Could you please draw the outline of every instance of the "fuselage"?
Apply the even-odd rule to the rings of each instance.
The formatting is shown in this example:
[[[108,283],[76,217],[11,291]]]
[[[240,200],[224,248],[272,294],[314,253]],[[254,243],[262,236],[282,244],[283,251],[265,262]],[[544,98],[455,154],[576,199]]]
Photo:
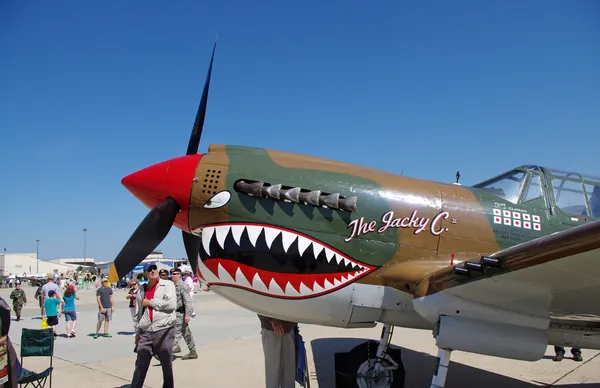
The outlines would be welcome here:
[[[413,309],[413,298],[427,294],[427,278],[437,270],[499,251],[505,248],[570,226],[551,222],[547,210],[534,201],[532,205],[517,205],[481,189],[406,177],[345,163],[290,153],[245,147],[214,145],[207,154],[191,156],[195,171],[188,173],[191,185],[180,188],[181,193],[189,193],[189,206],[182,210],[175,223],[179,228],[203,237],[197,275],[217,293],[243,307],[262,314],[292,321],[342,327],[363,327],[382,322],[400,326],[429,329],[433,325]]]
[[[503,211],[527,213],[545,228],[523,228],[519,234],[497,234],[494,229],[495,205],[504,202],[496,196],[472,188],[402,176],[349,164],[302,155],[244,147],[212,146],[198,164],[195,176],[201,178],[193,185],[189,214],[190,232],[203,235],[199,275],[216,292],[240,305],[260,313],[294,321],[344,327],[370,326],[380,321],[405,326],[429,328],[431,324],[416,313],[412,305],[413,297],[423,291],[423,280],[438,269],[495,252],[502,248],[541,236],[548,229],[547,214],[541,209],[520,209],[512,203],[503,203]],[[315,199],[311,203],[286,199],[282,193],[299,187],[307,199],[332,195],[347,199],[356,197],[356,207],[351,211],[328,208]],[[205,208],[206,201],[225,190],[231,194],[227,203],[217,208]],[[269,197],[265,188],[273,186],[280,192]]]

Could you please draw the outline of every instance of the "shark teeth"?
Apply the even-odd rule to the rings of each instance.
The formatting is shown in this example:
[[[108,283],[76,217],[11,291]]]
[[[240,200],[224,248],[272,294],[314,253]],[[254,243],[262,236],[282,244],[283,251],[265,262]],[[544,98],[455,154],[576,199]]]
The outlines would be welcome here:
[[[358,262],[307,236],[279,228],[262,225],[226,224],[202,227],[202,241],[200,269],[207,282],[217,285],[226,285],[241,288],[268,295],[289,299],[311,297],[331,292],[344,286],[374,270],[374,268]],[[312,272],[308,270],[298,273],[280,272],[275,268],[268,271],[255,262],[235,259],[236,255],[244,254],[253,249],[260,249],[263,254],[271,249],[278,250],[280,255],[290,255],[290,260],[300,261],[307,268],[319,265],[327,267],[326,270]],[[311,260],[316,263],[311,265]]]
[[[358,266],[357,270],[365,267],[363,265],[334,251],[318,242],[301,235],[285,230],[266,226],[256,225],[220,225],[216,226],[204,227],[201,234],[202,238],[202,245],[205,251],[209,256],[211,255],[210,246],[213,239],[213,235],[216,235],[216,239],[221,249],[225,249],[225,240],[230,233],[237,245],[241,245],[242,233],[246,232],[252,246],[256,247],[259,236],[263,233],[267,246],[270,248],[277,237],[281,236],[284,250],[288,253],[291,246],[296,242],[298,251],[301,257],[306,252],[310,252],[312,257],[316,259],[325,250],[325,255],[328,262],[333,258],[337,264]]]
[[[311,297],[335,291],[370,270],[365,269],[349,274],[294,275],[281,273],[278,274],[257,269],[230,260],[214,259],[199,262],[201,271],[210,285],[222,285],[233,286],[254,291],[260,293],[278,297],[291,298],[300,298]]]
[[[203,230],[202,236],[202,240],[203,246],[206,252],[210,255],[209,247],[213,234],[215,230],[211,228],[207,228],[206,230]]]

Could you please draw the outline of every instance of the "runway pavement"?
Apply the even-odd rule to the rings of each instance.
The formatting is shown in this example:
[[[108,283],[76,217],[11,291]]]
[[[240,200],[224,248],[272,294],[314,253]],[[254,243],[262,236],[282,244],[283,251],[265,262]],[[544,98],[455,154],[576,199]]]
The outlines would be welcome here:
[[[196,341],[199,358],[195,360],[175,360],[174,365],[176,387],[227,387],[264,388],[264,365],[260,337],[259,321],[255,314],[239,307],[210,292],[199,292],[193,297],[197,316],[190,323]],[[55,343],[53,386],[60,388],[83,387],[93,388],[108,387],[128,387],[133,373],[135,361],[133,329],[124,291],[115,291],[116,308],[110,328],[113,338],[92,338],[97,323],[97,308],[94,291],[80,291],[77,303],[78,315],[77,338],[65,339],[64,317],[60,319],[59,335]],[[598,351],[583,350],[584,362],[578,363],[569,358],[557,363],[552,361],[553,349],[549,346],[545,358],[533,363],[516,361],[459,352],[453,352],[446,388],[466,387],[513,388],[545,387],[568,388],[573,387],[600,388],[600,359]],[[340,329],[300,324],[300,329],[306,343],[311,379],[311,387],[334,388],[333,356],[337,352],[347,351],[364,340],[380,338],[381,326],[370,329]],[[407,372],[406,383],[408,388],[429,387],[435,364],[436,347],[430,332],[409,329],[395,328],[392,344],[402,347],[403,361]],[[21,322],[12,321],[9,336],[19,351],[21,328],[40,328],[39,304],[33,298],[34,288],[25,287],[29,301],[23,310]],[[162,387],[162,377],[159,363],[152,361],[146,380],[146,387]],[[48,365],[48,358],[27,358],[23,366],[32,370],[41,370]],[[8,296],[13,289],[0,289],[0,295],[10,303]],[[179,357],[187,353],[187,348],[182,340],[182,352]]]

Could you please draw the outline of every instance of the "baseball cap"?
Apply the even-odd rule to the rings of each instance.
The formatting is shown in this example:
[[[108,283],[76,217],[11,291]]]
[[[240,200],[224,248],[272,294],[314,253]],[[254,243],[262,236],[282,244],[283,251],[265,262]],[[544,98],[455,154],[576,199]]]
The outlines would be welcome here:
[[[152,269],[157,269],[157,268],[156,264],[149,263],[145,263],[143,267],[143,271],[146,272]]]
[[[175,273],[180,274],[182,273],[180,268],[173,268],[171,271],[171,273]]]

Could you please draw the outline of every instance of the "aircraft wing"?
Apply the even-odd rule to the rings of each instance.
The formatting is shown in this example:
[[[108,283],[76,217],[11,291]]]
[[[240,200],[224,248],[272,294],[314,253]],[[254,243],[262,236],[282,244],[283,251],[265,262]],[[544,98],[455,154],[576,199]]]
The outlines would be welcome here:
[[[424,283],[420,294],[415,298],[432,296],[438,293],[449,294],[466,301],[489,307],[495,311],[542,318],[573,325],[600,327],[600,221],[594,221],[563,231],[529,241],[490,255],[479,269],[480,262],[462,263],[453,267],[441,269],[431,275]]]

